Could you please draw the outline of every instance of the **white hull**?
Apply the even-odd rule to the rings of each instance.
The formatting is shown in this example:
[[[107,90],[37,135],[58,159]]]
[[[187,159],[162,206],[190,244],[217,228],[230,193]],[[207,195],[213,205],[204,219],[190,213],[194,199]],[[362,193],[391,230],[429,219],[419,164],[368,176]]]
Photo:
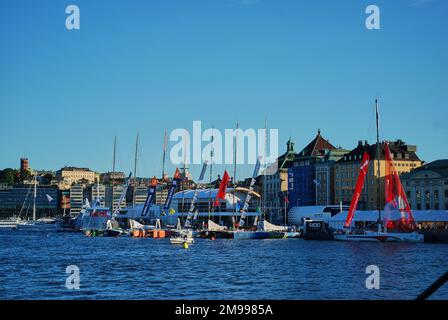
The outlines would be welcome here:
[[[0,223],[0,230],[3,229],[16,229],[17,227],[15,223]]]
[[[424,236],[416,232],[406,233],[381,232],[380,232],[367,231],[359,234],[350,233],[340,234],[334,234],[334,239],[340,241],[353,241],[376,242],[424,242]]]
[[[18,223],[16,227],[17,227],[18,230],[26,231],[47,232],[54,232],[58,231],[57,227],[55,223],[44,223],[29,221],[31,222]]]
[[[173,237],[175,238],[170,238],[170,243],[173,244],[182,244],[186,243],[188,244],[192,244],[194,243],[194,239],[192,238],[183,238]]]

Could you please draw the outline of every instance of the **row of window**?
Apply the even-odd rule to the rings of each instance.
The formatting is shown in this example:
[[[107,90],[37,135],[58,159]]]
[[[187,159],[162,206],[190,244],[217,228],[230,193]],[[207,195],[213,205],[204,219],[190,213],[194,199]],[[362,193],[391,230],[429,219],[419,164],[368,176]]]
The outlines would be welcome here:
[[[445,180],[442,184],[442,181],[433,180],[429,180],[427,181],[406,181],[405,184],[407,186],[439,186],[445,184],[443,185],[448,185],[448,180]]]

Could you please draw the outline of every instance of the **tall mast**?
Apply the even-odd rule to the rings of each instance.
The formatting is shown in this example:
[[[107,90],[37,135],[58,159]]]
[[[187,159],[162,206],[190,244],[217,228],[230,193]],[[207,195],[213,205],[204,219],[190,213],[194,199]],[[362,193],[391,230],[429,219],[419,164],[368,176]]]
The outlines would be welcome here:
[[[234,160],[233,185],[233,200],[234,214],[236,214],[236,201],[235,197],[236,189],[236,170],[237,152],[237,142],[238,134],[239,124],[237,121],[235,134],[234,141]]]
[[[181,181],[182,195],[182,210],[181,217],[183,220],[183,216],[185,209],[185,181],[187,176],[186,175],[186,164],[187,146],[188,148],[186,138],[186,134],[184,134],[184,150],[183,169],[183,177]]]
[[[34,189],[33,206],[33,221],[37,220],[36,219],[36,204],[37,188],[37,174],[35,174],[34,179]]]
[[[100,185],[99,178],[97,178],[97,191],[96,189],[97,193],[96,191],[97,195],[97,201],[99,206],[100,204]]]
[[[382,229],[381,206],[381,192],[380,171],[380,149],[379,128],[379,110],[378,99],[375,99],[376,121],[376,147],[377,169],[377,175],[378,199],[378,231],[380,232]]]
[[[136,182],[137,176],[137,166],[138,152],[139,134],[138,132],[137,134],[135,148],[134,166],[134,180],[133,197],[133,208],[135,205],[135,192],[137,181]]]
[[[210,177],[209,181],[210,185],[209,192],[209,213],[212,212],[213,207],[212,206],[212,202],[211,198],[212,188],[213,168],[213,164],[214,150],[214,125],[212,125],[212,131],[211,142],[212,144],[210,154]]]
[[[264,172],[262,188],[263,189],[262,196],[262,213],[264,209],[265,211],[266,209],[266,198],[265,200],[266,193],[265,180],[267,172],[267,148],[267,117],[265,117],[265,123],[264,150],[264,156],[263,154],[264,160]]]
[[[113,158],[112,175],[112,188],[113,188],[115,176],[116,164],[116,150],[117,142],[117,138],[115,135],[114,139],[113,154]]]
[[[163,151],[162,168],[162,182],[165,176],[165,163],[166,157],[167,139],[167,131],[165,128],[164,137]]]
[[[161,190],[162,190],[161,192],[163,193],[163,189],[165,188],[164,184],[165,174],[165,164],[166,158],[167,140],[167,131],[165,127],[164,134],[163,148],[162,163],[162,170],[161,185],[162,183]],[[157,187],[156,185],[156,189],[157,191]]]

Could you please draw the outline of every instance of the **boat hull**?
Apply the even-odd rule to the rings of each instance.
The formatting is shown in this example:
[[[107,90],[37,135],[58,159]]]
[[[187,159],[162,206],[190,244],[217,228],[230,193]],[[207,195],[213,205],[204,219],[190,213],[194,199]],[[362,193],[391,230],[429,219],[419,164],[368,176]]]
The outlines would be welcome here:
[[[284,238],[299,238],[301,237],[301,233],[300,232],[292,231],[286,231],[288,232],[284,232]]]
[[[233,232],[227,231],[200,231],[199,233],[198,231],[197,237],[201,238],[212,239],[233,239],[234,237]]]
[[[16,225],[17,230],[23,231],[38,232],[57,232],[58,230],[55,224],[37,223],[36,224],[32,223],[20,223]]]
[[[0,224],[0,230],[12,230],[17,229],[17,227],[16,223],[11,223],[13,222],[9,223],[5,222]]]
[[[270,237],[270,232],[260,231],[235,231],[233,234],[233,238],[236,240],[242,240],[261,239],[269,239]]]
[[[185,243],[189,244],[193,244],[194,243],[194,239],[192,238],[181,238],[173,237],[175,238],[170,238],[170,243],[173,244],[179,244],[181,245]]]
[[[424,236],[416,232],[406,233],[400,233],[378,232],[367,232],[359,234],[352,234],[348,233],[344,234],[335,234],[334,239],[338,241],[348,241],[371,242],[413,242],[417,243],[420,242],[424,242]]]

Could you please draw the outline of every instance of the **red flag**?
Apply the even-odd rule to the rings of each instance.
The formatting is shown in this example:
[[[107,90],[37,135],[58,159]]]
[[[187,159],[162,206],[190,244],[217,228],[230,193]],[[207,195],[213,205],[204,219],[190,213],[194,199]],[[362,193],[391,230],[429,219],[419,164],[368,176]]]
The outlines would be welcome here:
[[[150,186],[153,187],[157,186],[158,182],[158,180],[155,176],[151,179],[150,184]]]
[[[386,208],[393,209],[398,209],[401,214],[401,222],[403,227],[407,228],[409,225],[411,229],[415,229],[415,221],[413,217],[412,213],[406,194],[402,185],[397,171],[393,163],[388,144],[386,142],[386,157],[385,196]]]
[[[219,190],[214,203],[214,206],[219,206],[219,199],[225,200],[226,189],[228,184],[230,180],[230,178],[227,172],[228,171],[225,171],[220,185]]]
[[[178,168],[177,167],[174,175],[173,178],[175,180],[179,180],[180,178],[180,172]]]
[[[367,174],[370,158],[368,153],[364,151],[364,153],[359,171],[358,178],[353,196],[351,202],[349,210],[346,221],[344,225],[347,229],[350,225],[352,221],[354,216],[354,212],[356,211],[360,196],[362,192],[365,178]]]

